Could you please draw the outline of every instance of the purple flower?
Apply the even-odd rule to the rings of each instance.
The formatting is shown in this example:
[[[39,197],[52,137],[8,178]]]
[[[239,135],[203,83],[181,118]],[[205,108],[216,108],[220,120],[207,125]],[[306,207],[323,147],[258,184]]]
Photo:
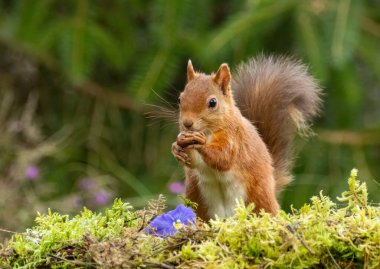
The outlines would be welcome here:
[[[83,190],[87,190],[91,189],[95,187],[95,183],[93,179],[89,178],[84,178],[79,181],[79,188]]]
[[[101,190],[95,193],[95,195],[94,200],[95,204],[99,205],[103,205],[107,204],[110,198],[110,194],[106,191],[105,190]]]
[[[30,166],[26,168],[25,175],[28,180],[33,181],[37,180],[39,177],[39,168],[36,166]]]
[[[196,216],[192,209],[184,206],[185,205],[179,205],[173,210],[168,212],[154,218],[150,225],[149,229],[144,230],[148,232],[162,237],[171,236],[175,234],[179,228],[184,225],[188,225],[195,222],[195,218]]]
[[[174,182],[170,184],[169,187],[170,192],[174,193],[175,194],[179,194],[183,193],[184,189],[184,184],[180,182]]]
[[[84,200],[81,196],[77,195],[76,194],[73,198],[73,199],[75,206],[82,207],[84,204]]]
[[[21,121],[19,121],[15,120],[17,121],[12,121],[9,125],[9,131],[16,133],[20,133],[23,129],[23,125]]]

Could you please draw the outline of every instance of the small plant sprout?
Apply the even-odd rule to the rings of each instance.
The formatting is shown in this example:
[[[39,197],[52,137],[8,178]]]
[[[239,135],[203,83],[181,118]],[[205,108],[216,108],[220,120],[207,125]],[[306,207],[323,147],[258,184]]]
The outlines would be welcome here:
[[[179,229],[185,225],[186,226],[190,225],[190,223],[194,223],[196,215],[192,209],[184,206],[185,205],[179,205],[173,210],[168,212],[154,218],[152,222],[150,223],[149,227],[146,231],[162,237],[173,236],[177,231]]]

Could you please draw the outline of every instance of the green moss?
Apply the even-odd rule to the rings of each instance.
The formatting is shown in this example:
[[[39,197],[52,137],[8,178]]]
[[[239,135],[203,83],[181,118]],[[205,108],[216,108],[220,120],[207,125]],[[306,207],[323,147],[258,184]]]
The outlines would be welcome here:
[[[0,251],[0,266],[7,268],[123,268],[154,267],[169,268],[179,266],[186,268],[353,268],[361,267],[380,268],[380,208],[368,203],[366,185],[357,181],[357,171],[353,170],[348,181],[348,188],[338,199],[339,205],[322,194],[311,198],[311,202],[298,210],[293,208],[291,213],[280,212],[278,216],[273,217],[262,211],[258,216],[253,213],[253,205],[245,206],[242,201],[237,202],[236,213],[233,217],[225,219],[216,218],[208,223],[197,220],[196,224],[182,229],[174,236],[163,239],[143,232],[150,220],[163,211],[165,202],[162,196],[157,200],[150,202],[145,210],[134,211],[129,204],[123,202],[119,199],[115,200],[113,207],[102,214],[85,209],[73,218],[51,212],[45,215],[38,215],[35,227],[13,237]]]

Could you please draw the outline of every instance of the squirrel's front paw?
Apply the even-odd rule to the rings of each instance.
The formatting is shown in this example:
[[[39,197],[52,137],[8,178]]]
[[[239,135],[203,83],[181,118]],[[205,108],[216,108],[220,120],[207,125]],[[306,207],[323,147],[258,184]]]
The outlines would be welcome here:
[[[205,134],[201,132],[191,131],[183,131],[185,132],[181,132],[177,137],[177,144],[183,148],[185,148],[191,146],[195,148],[197,144],[198,145],[202,145],[206,144],[207,140],[207,138]]]
[[[172,153],[176,159],[186,165],[191,165],[190,158],[186,152],[185,152],[184,148],[178,145],[177,142],[174,142],[172,145]]]

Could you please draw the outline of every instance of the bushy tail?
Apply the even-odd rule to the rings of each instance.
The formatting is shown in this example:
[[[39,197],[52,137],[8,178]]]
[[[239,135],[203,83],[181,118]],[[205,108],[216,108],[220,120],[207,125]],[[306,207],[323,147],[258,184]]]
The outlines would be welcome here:
[[[285,185],[289,183],[292,179],[290,172],[293,164],[293,155],[292,142],[297,130],[303,134],[307,133],[311,119],[318,114],[321,103],[321,90],[314,79],[307,73],[307,67],[298,61],[286,57],[260,56],[241,65],[237,68],[233,76],[232,88],[236,102],[243,115],[249,119],[257,128],[261,136],[268,147],[273,159],[275,171],[276,187],[277,194],[281,191]]]

